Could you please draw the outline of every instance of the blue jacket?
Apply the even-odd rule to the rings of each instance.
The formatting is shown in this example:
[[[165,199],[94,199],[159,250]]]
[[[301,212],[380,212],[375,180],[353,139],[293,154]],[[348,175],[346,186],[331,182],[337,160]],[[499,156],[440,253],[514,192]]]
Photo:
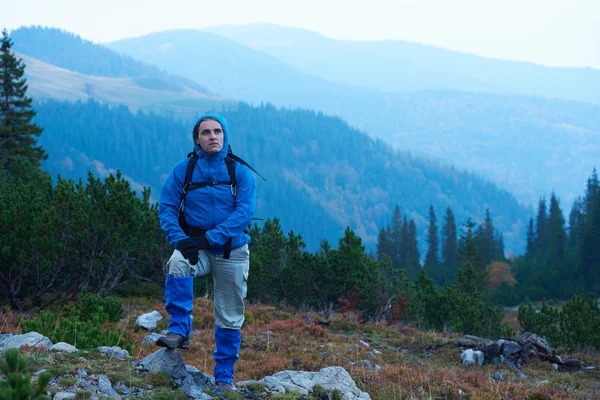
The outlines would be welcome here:
[[[232,236],[232,249],[240,247],[250,242],[250,236],[242,232],[250,224],[255,211],[255,182],[250,170],[245,166],[236,162],[235,166],[237,186],[237,196],[233,196],[229,185],[221,185],[209,186],[190,191],[186,196],[185,213],[186,222],[191,226],[207,230],[206,236],[211,245],[210,253],[221,254],[227,240]],[[177,242],[187,237],[179,225],[178,220],[179,208],[183,194],[182,189],[184,182],[188,163],[188,159],[184,159],[174,166],[163,187],[160,198],[159,213],[160,224],[171,244],[175,246]],[[224,118],[216,114],[205,114],[197,122],[210,117],[220,122],[224,135],[223,147],[220,153],[210,156],[196,144],[194,150],[199,157],[192,176],[192,182],[219,181],[230,181],[224,159],[227,155],[228,143],[228,129]]]

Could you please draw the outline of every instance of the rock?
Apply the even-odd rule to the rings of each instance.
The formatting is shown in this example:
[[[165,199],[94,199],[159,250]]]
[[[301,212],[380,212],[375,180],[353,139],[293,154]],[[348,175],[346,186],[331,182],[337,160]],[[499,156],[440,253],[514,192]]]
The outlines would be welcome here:
[[[51,351],[58,352],[73,353],[79,351],[76,347],[72,345],[65,342],[61,342],[54,344],[50,349]]]
[[[368,352],[369,357],[374,358],[376,358],[376,355],[371,351]]]
[[[111,398],[121,399],[121,397],[115,390],[112,386],[112,385],[109,379],[104,375],[99,375],[98,378],[98,391],[108,397]]]
[[[47,371],[46,369],[42,369],[38,371],[33,374],[34,377],[38,377],[43,373]]]
[[[162,335],[157,333],[151,333],[143,339],[142,344],[143,346],[147,346],[156,342]]]
[[[192,386],[190,390],[186,393],[190,399],[199,400],[209,400],[213,399],[213,397],[203,392],[202,388],[197,386]]]
[[[59,400],[72,399],[76,398],[77,395],[75,393],[67,392],[58,392],[54,395],[53,400]]]
[[[476,363],[474,352],[472,349],[468,349],[464,351],[463,351],[461,355],[462,363],[465,365],[471,365]]]
[[[196,329],[194,330],[193,330],[189,333],[192,335],[200,335],[201,333],[201,331]]]
[[[362,366],[366,367],[368,369],[372,369],[373,367],[372,363],[368,360],[361,360],[361,362]]]
[[[293,371],[286,370],[264,378],[259,381],[272,391],[277,391],[281,393],[291,391],[303,394],[311,393],[314,386],[319,385],[325,390],[331,391],[336,389],[343,394],[342,399],[352,400],[363,399],[371,399],[368,394],[359,390],[349,373],[341,366],[322,368],[319,372]]]
[[[520,370],[518,369],[516,370],[516,374],[519,378],[523,379],[527,379],[529,377]]]
[[[556,371],[560,372],[560,368],[558,364],[554,363],[553,362],[552,366]]]
[[[52,343],[50,339],[36,332],[30,332],[28,333],[19,335],[11,334],[0,334],[0,351],[5,351],[11,348],[15,348],[19,349],[25,346],[32,348],[36,347],[38,348],[42,347],[48,349],[52,347]]]
[[[480,366],[484,364],[485,358],[484,353],[481,351],[473,351],[474,355],[477,362]]]
[[[106,346],[101,346],[97,348],[99,349],[98,350],[102,355],[120,360],[124,360],[129,359],[131,358],[127,350],[124,350],[117,346],[110,347]]]
[[[494,380],[499,381],[504,381],[504,378],[502,374],[498,371],[497,370],[494,376]]]
[[[485,348],[485,355],[486,359],[492,360],[500,355],[501,347],[496,343],[492,343]]]
[[[363,346],[368,348],[369,346],[370,348],[370,344],[362,340],[361,339],[359,343]]]
[[[506,340],[508,341],[504,341],[504,343],[502,347],[502,354],[507,358],[514,358],[522,349],[522,348],[517,342],[510,340]]]
[[[158,321],[162,320],[163,318],[161,314],[155,310],[150,313],[144,314],[140,316],[136,319],[136,324],[145,329],[149,330],[153,330],[157,328]]]
[[[86,379],[88,375],[86,371],[82,369],[78,369],[80,370],[77,370],[76,377],[81,380],[84,379]]]
[[[375,355],[381,355],[382,353],[382,352],[376,349],[374,349],[372,350]]]
[[[147,356],[138,362],[138,365],[143,369],[149,372],[163,372],[168,374],[175,379],[183,379],[188,375],[183,358],[177,350],[171,349],[163,348]]]

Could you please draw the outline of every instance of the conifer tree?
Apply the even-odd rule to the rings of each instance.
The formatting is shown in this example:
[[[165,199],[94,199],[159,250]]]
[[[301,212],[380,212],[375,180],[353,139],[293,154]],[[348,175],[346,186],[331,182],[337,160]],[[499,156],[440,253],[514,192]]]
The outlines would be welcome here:
[[[457,239],[457,233],[455,219],[453,213],[448,206],[444,218],[444,223],[442,229],[442,242],[441,255],[444,274],[443,275],[446,281],[453,280],[454,272],[458,266]]]
[[[536,252],[544,252],[547,248],[547,222],[548,218],[546,201],[545,196],[539,199],[538,212],[536,218],[535,240],[534,247]]]
[[[393,247],[393,252],[394,253],[390,254],[392,260],[392,264],[394,268],[400,269],[404,268],[404,259],[401,255],[402,252],[401,249],[403,241],[403,221],[398,204],[396,206],[393,213],[391,226],[390,239],[392,243]]]
[[[31,122],[36,113],[31,106],[32,100],[26,96],[27,88],[26,80],[24,76],[25,66],[21,59],[17,59],[11,49],[13,44],[5,28],[0,43],[0,165],[8,166],[18,157],[23,157],[29,160],[34,166],[39,166],[42,160],[47,159],[47,155],[41,147],[37,146],[36,137],[42,133],[42,128]]]
[[[548,220],[547,233],[548,246],[546,252],[546,253],[549,258],[549,264],[554,265],[558,268],[562,268],[565,262],[566,234],[564,226],[565,224],[565,220],[557,198],[553,192],[550,201],[550,207]]]
[[[425,259],[425,267],[430,274],[437,270],[439,266],[438,251],[438,230],[436,222],[437,220],[433,206],[430,205],[429,212],[429,224],[427,240],[428,242],[428,248]]]
[[[477,233],[477,242],[483,265],[486,266],[490,264],[494,260],[496,253],[496,243],[494,235],[494,228],[491,216],[489,209],[486,209],[486,213],[484,221],[482,225],[478,228]]]
[[[527,231],[526,242],[526,256],[528,257],[532,257],[533,255],[536,238],[535,237],[533,218],[530,218]]]
[[[487,287],[488,280],[486,272],[478,249],[477,238],[474,231],[476,225],[469,216],[464,226],[459,243],[458,250],[460,261],[462,266],[469,264],[473,267],[477,275],[478,287],[481,292]]]
[[[420,268],[419,255],[417,239],[417,233],[416,226],[413,220],[410,220],[408,224],[406,240],[405,267],[408,277],[412,279],[416,278],[418,272]]]

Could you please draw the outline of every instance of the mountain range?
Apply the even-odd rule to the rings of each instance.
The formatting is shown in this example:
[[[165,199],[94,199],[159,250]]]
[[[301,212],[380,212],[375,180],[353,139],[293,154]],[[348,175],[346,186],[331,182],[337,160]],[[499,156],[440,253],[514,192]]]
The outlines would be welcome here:
[[[530,205],[537,203],[538,198],[554,191],[568,206],[581,192],[585,181],[597,163],[595,154],[600,150],[600,105],[571,100],[564,91],[564,98],[538,97],[545,93],[535,89],[541,85],[549,90],[569,81],[582,92],[573,98],[591,99],[586,92],[600,93],[600,70],[538,67],[530,64],[487,59],[471,62],[476,57],[425,46],[402,46],[398,43],[377,42],[351,43],[329,40],[310,32],[267,26],[271,39],[290,44],[290,49],[319,71],[326,71],[319,51],[307,48],[309,42],[318,50],[320,42],[332,54],[352,54],[357,58],[380,54],[373,61],[373,71],[366,75],[377,76],[389,83],[385,92],[377,83],[365,88],[365,72],[351,62],[348,55],[332,62],[340,76],[352,73],[352,84],[335,82],[310,72],[315,72],[296,61],[297,68],[285,62],[287,58],[274,51],[268,54],[214,33],[194,30],[183,30],[160,32],[107,44],[110,48],[194,80],[200,81],[223,95],[256,104],[270,102],[278,106],[311,108],[338,116],[374,137],[382,139],[396,148],[477,172],[515,194],[520,201]],[[498,93],[464,91],[472,86],[458,84],[459,80],[448,78],[454,85],[439,83],[444,89],[397,92],[388,90],[407,81],[430,82],[444,71],[457,70],[474,82],[478,81],[474,65],[487,65],[477,73],[487,76],[488,70],[506,72],[494,82],[504,89]],[[401,57],[413,59],[415,63],[426,63],[433,58],[446,60],[433,62],[429,69],[418,67],[412,73],[421,72],[420,79],[404,77]],[[260,34],[262,25],[247,27],[234,38],[250,43]],[[510,80],[530,82],[511,92]],[[533,76],[552,76],[544,81],[526,74],[531,68]],[[425,56],[413,51],[413,47],[435,55]],[[391,78],[384,68],[398,71]],[[425,89],[430,86],[423,84],[410,88]],[[379,48],[388,44],[387,54]],[[385,53],[394,60],[382,58]],[[554,97],[562,94],[556,90]]]
[[[77,139],[59,134],[61,125],[47,115],[50,105],[56,109],[69,108],[68,104],[40,103],[40,122],[45,121],[46,137],[60,135],[60,145],[47,144],[61,154],[53,160],[54,170],[75,175],[94,165],[97,173],[119,168],[139,185],[150,185],[156,193],[166,173],[176,159],[189,150],[182,144],[170,148],[163,143],[182,140],[190,134],[184,127],[203,111],[220,109],[236,118],[257,122],[259,129],[249,133],[244,125],[236,127],[251,139],[239,148],[272,174],[269,199],[294,193],[299,202],[273,203],[260,210],[263,216],[285,216],[285,229],[297,229],[313,248],[322,238],[335,239],[347,224],[373,245],[378,228],[386,224],[395,203],[418,224],[421,239],[425,232],[427,208],[432,203],[439,216],[448,205],[456,212],[459,223],[470,215],[478,221],[489,207],[498,227],[504,234],[507,248],[518,253],[522,248],[526,221],[531,212],[504,191],[471,174],[460,171],[468,163],[483,177],[495,171],[503,187],[512,182],[526,191],[518,196],[531,199],[548,192],[537,189],[544,176],[559,185],[565,180],[579,191],[590,171],[599,124],[597,105],[565,100],[449,90],[436,90],[398,93],[332,81],[303,72],[270,55],[211,32],[187,31],[164,32],[107,45],[129,54],[122,55],[68,33],[52,29],[23,28],[11,33],[16,49],[33,68],[27,70],[31,93],[36,99],[97,100],[106,104],[126,104],[130,111],[142,110],[162,114],[167,120],[146,126],[120,109],[106,109],[104,119],[131,119],[126,136],[138,128],[156,140],[144,143],[144,153],[153,151],[153,144],[160,142],[161,160],[140,170],[118,158],[120,154],[136,154],[136,160],[143,160],[132,141],[117,140],[112,146],[99,144],[69,145]],[[302,106],[342,116],[356,128],[395,145],[395,150],[332,118],[319,113],[266,106],[252,107],[236,101],[271,102],[278,106]],[[293,214],[296,209],[288,204],[310,209],[335,228],[319,238],[323,225]],[[268,147],[267,157],[251,144],[265,136],[280,147]],[[558,152],[553,158],[566,179],[548,169],[547,152]],[[168,126],[178,127],[163,138],[157,130]],[[46,51],[49,37],[61,51]],[[102,125],[118,134],[115,123]],[[377,153],[364,160],[364,151]],[[305,118],[308,129],[296,121]],[[429,155],[429,161],[413,154]],[[576,181],[575,176],[581,170],[582,178]],[[443,166],[451,161],[457,168]],[[274,126],[272,121],[279,121],[283,127]],[[89,108],[83,115],[95,115]]]

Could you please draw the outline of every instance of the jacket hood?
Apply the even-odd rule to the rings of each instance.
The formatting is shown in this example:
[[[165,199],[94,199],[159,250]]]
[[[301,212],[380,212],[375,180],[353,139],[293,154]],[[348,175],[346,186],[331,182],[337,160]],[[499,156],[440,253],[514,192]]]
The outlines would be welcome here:
[[[216,154],[217,158],[222,159],[226,157],[228,150],[229,146],[228,129],[227,124],[223,116],[216,114],[205,114],[199,118],[194,126],[194,128],[200,124],[204,120],[210,119],[215,120],[219,122],[223,130],[224,138],[223,142],[223,146],[220,152]],[[206,158],[210,156],[202,150],[200,146],[194,143],[195,151],[200,158]]]

